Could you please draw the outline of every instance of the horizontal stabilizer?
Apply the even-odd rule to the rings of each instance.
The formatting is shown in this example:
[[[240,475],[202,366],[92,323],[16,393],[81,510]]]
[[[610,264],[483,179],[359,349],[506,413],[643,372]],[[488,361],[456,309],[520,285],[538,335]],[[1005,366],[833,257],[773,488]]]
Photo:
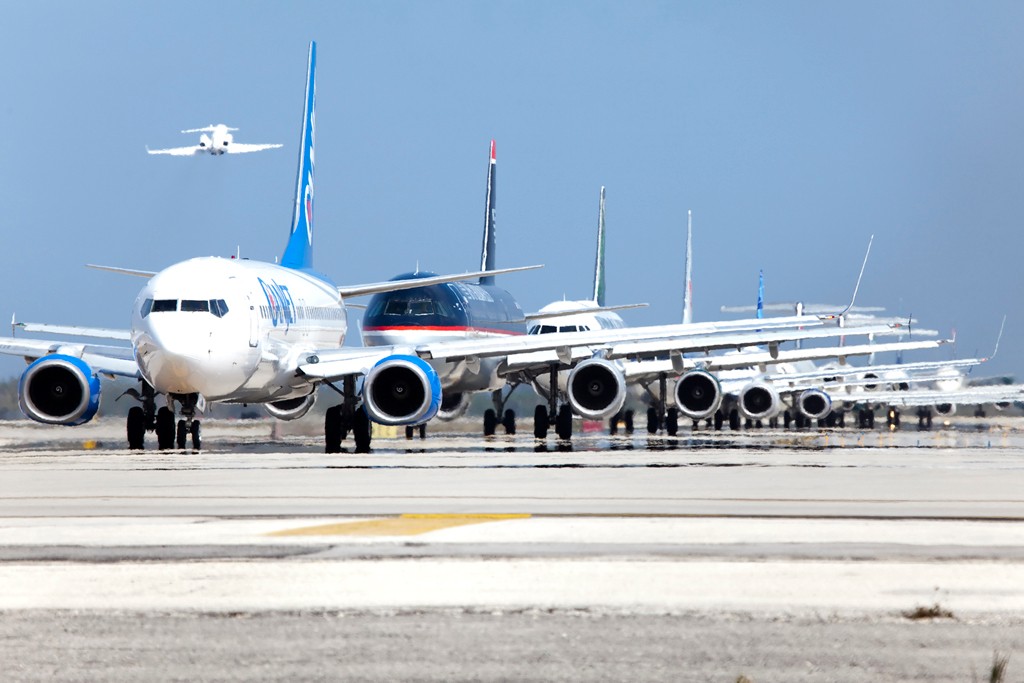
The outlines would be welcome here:
[[[458,281],[471,280],[482,277],[536,269],[543,267],[542,265],[529,266],[494,270],[488,270],[459,274],[397,280],[391,280],[382,282],[348,286],[339,286],[338,290],[342,297],[350,297],[370,295],[378,293],[410,289]]]

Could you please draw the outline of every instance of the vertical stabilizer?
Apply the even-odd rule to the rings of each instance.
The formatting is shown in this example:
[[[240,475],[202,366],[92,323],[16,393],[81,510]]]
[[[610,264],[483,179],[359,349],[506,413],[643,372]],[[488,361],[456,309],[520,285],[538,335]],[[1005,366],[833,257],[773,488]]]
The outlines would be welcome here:
[[[495,243],[496,239],[495,210],[496,142],[492,139],[490,143],[490,150],[488,168],[485,213],[485,219],[480,270],[493,270],[495,266]],[[495,276],[482,276],[478,283],[482,285],[495,285]]]
[[[315,96],[316,42],[310,41],[307,78],[299,152],[295,202],[290,236],[280,263],[285,267],[301,269],[312,268],[314,168],[315,110],[314,106]]]
[[[759,270],[759,279],[756,312],[756,318],[761,320],[764,316],[764,283],[763,270]]]
[[[597,305],[601,307],[605,307],[605,187],[601,186],[600,190],[598,231],[595,263],[593,297],[592,298]]]
[[[683,302],[682,323],[687,324],[692,323],[692,224],[692,211],[688,211],[688,217],[687,232],[684,263],[684,287]]]

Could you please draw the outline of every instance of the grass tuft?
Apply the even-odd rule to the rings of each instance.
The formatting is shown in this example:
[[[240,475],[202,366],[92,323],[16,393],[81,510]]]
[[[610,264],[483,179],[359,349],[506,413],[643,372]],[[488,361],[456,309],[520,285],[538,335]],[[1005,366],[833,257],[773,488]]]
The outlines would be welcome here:
[[[905,611],[901,614],[906,618],[912,620],[917,620],[943,618],[951,618],[955,617],[951,611],[941,607],[937,602],[931,606],[919,606],[910,611]]]

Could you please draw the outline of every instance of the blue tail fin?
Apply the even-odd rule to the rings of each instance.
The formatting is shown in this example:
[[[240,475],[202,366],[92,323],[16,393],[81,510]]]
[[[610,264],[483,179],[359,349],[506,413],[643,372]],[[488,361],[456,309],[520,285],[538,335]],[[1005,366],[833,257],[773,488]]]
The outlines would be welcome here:
[[[495,266],[495,193],[496,159],[496,144],[492,138],[490,145],[485,212],[485,221],[480,270],[493,270]],[[478,283],[482,285],[495,285],[495,276],[482,276]]]
[[[757,301],[756,316],[757,319],[762,319],[764,316],[763,307],[764,309],[764,285],[763,270],[759,270],[759,280]]]
[[[600,190],[599,209],[599,218],[597,248],[595,266],[595,275],[593,295],[593,300],[598,306],[605,307],[605,187],[601,186]]]
[[[315,86],[316,42],[311,40],[309,51],[307,79],[297,175],[295,204],[290,236],[280,264],[290,268],[303,269],[312,269],[314,170],[315,110]]]

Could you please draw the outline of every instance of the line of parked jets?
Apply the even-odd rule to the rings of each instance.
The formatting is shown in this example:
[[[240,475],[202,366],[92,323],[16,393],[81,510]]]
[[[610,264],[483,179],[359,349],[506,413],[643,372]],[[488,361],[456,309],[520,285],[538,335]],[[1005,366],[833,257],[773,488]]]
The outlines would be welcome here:
[[[18,385],[20,407],[27,416],[42,423],[74,426],[90,421],[98,410],[102,377],[127,377],[139,382],[126,393],[139,403],[128,411],[126,430],[129,449],[143,449],[147,432],[155,432],[158,448],[201,448],[200,418],[210,403],[261,404],[275,419],[299,419],[313,407],[322,386],[335,390],[341,400],[325,412],[324,450],[337,453],[350,433],[358,453],[370,450],[371,422],[406,427],[408,436],[432,419],[454,419],[464,413],[474,393],[489,392],[493,402],[483,418],[483,434],[516,430],[516,415],[505,405],[516,386],[530,385],[546,400],[533,415],[534,436],[544,439],[552,429],[562,440],[572,437],[574,415],[633,429],[629,398],[648,404],[647,430],[675,433],[683,419],[736,429],[744,423],[842,424],[851,409],[862,426],[873,426],[875,409],[914,406],[949,413],[957,403],[1000,404],[1024,399],[1024,387],[964,388],[962,371],[985,359],[856,366],[846,363],[851,357],[935,348],[950,340],[906,338],[907,326],[895,320],[858,315],[853,301],[840,311],[796,311],[796,315],[751,318],[710,322],[692,322],[689,225],[682,323],[628,328],[616,311],[633,306],[606,306],[604,293],[605,197],[601,189],[593,297],[579,301],[558,301],[527,315],[509,292],[495,284],[495,276],[538,267],[495,269],[495,143],[490,144],[481,267],[477,272],[443,275],[418,271],[373,284],[339,285],[313,268],[313,233],[316,43],[310,43],[294,208],[286,249],[278,263],[216,257],[191,258],[156,272],[131,268],[90,266],[147,280],[134,301],[128,330],[16,322],[22,331],[50,334],[49,340],[14,335],[0,339],[0,353],[22,356],[30,362]],[[198,146],[149,152],[180,155],[254,150],[233,143],[226,126],[207,127]],[[347,330],[346,299],[372,295],[364,317],[361,347],[343,346]],[[809,340],[825,340],[833,346],[801,347]],[[887,334],[898,339],[883,344],[874,340]],[[868,337],[867,343],[849,343],[852,337]]]

